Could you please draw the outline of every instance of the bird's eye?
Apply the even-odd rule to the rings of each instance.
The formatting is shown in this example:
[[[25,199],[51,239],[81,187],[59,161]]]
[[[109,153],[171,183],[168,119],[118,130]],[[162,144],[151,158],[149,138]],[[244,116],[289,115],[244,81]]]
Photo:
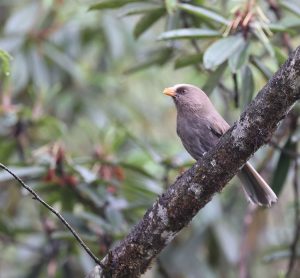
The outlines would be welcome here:
[[[181,90],[180,88],[180,93],[183,94],[184,94],[188,91],[186,89],[182,88]]]

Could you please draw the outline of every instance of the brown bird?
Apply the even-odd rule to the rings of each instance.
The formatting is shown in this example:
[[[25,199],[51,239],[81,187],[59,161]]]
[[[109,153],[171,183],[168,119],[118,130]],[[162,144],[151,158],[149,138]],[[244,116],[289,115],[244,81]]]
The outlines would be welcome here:
[[[195,160],[199,160],[203,155],[206,152],[216,145],[220,137],[229,129],[229,125],[217,111],[205,93],[197,87],[189,84],[179,84],[165,89],[163,93],[172,97],[177,109],[177,133],[181,140],[185,148]],[[237,175],[243,183],[243,187],[247,197],[252,203],[263,206],[269,206],[277,201],[277,197],[270,187],[251,165],[251,164],[247,162]]]

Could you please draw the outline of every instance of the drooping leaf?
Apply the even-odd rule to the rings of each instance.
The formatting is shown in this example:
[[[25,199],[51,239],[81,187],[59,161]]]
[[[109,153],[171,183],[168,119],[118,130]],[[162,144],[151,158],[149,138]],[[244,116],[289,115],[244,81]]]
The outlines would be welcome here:
[[[36,87],[40,89],[46,89],[50,87],[50,73],[47,66],[46,62],[43,56],[39,53],[38,49],[37,49],[33,47],[29,53],[28,59],[30,59],[31,70],[33,81]]]
[[[105,213],[107,218],[109,222],[113,228],[113,232],[114,231],[117,233],[124,231],[126,228],[126,226],[123,215],[122,214],[119,210],[111,206],[107,206],[106,209]]]
[[[165,14],[165,9],[163,8],[159,8],[142,16],[138,22],[137,23],[134,29],[134,36],[136,39],[138,38],[148,29]]]
[[[289,31],[287,27],[279,23],[270,23],[269,25],[268,23],[268,28],[273,32],[287,32]]]
[[[219,65],[221,64],[229,58],[239,49],[243,47],[246,43],[243,37],[239,35],[235,35],[237,36],[231,36],[218,40],[207,48],[206,50],[203,57],[204,61],[204,64],[205,68],[210,69],[214,69]]]
[[[300,6],[298,0],[297,2],[292,0],[283,0],[285,1],[280,1],[280,5],[286,9],[287,10],[293,13],[298,16],[300,16]]]
[[[274,174],[271,182],[272,188],[278,196],[281,192],[286,180],[290,167],[290,165],[293,159],[289,154],[283,151],[282,151],[278,160],[277,165],[274,171]],[[297,144],[290,139],[292,138],[289,138],[285,144],[283,148],[285,150],[292,153],[296,151]]]
[[[30,76],[29,75],[30,71],[27,57],[28,58],[27,53],[23,53],[20,51],[20,52],[15,54],[12,63],[11,62],[12,81],[14,85],[16,91],[19,91],[23,89],[28,84]]]
[[[288,16],[283,18],[279,21],[276,23],[282,25],[286,28],[287,28],[287,32],[291,32],[295,31],[290,29],[293,28],[298,28],[300,25],[300,18],[296,16]]]
[[[178,3],[178,8],[185,11],[186,12],[196,16],[203,19],[210,20],[216,22],[221,23],[225,25],[229,24],[229,20],[228,20],[219,14],[206,8],[201,7],[183,3],[179,4]]]
[[[46,43],[44,47],[45,53],[48,57],[60,67],[73,77],[77,82],[81,83],[82,81],[82,74],[81,70],[75,61],[70,57],[64,53],[64,52],[57,48],[53,45],[49,43]]]
[[[180,57],[175,60],[175,69],[177,69],[191,65],[195,65],[197,63],[201,63],[203,59],[203,53],[199,53],[195,54],[192,54]]]
[[[156,181],[157,177],[152,175],[144,169],[142,167],[129,163],[124,162],[120,162],[119,165],[125,169],[128,169],[139,174],[140,174],[145,177],[149,178]]]
[[[131,74],[137,72],[141,70],[146,69],[152,66],[160,64],[160,58],[158,57],[152,57],[135,65],[129,68],[124,71],[124,74]]]
[[[271,70],[257,57],[255,56],[250,56],[250,60],[253,65],[260,71],[267,80],[271,78],[273,74]]]
[[[209,29],[187,28],[183,28],[185,29],[178,29],[165,32],[161,34],[158,38],[158,40],[165,40],[184,39],[188,39],[207,38],[212,38],[219,37],[222,35],[217,31]]]
[[[157,4],[157,3],[148,2],[145,2],[141,3],[136,3],[124,8],[124,10],[122,10],[120,16],[122,17],[136,15],[151,12],[157,10],[158,8],[162,8],[162,6]]]
[[[269,38],[267,36],[259,24],[256,24],[253,32],[266,49],[269,53],[271,57],[274,57],[274,50]]]
[[[254,81],[253,74],[251,68],[247,65],[242,69],[241,74],[241,84],[240,89],[241,87],[239,94],[240,92],[240,106],[244,109],[251,101],[253,96],[254,90]]]
[[[242,66],[246,64],[249,57],[249,55],[248,48],[249,44],[244,44],[246,45],[240,45],[240,46],[237,50],[228,60],[228,64],[230,68],[232,73],[236,73]]]
[[[218,84],[226,68],[226,63],[224,63],[218,66],[218,67],[213,73],[209,74],[209,76],[204,86],[203,85],[203,90],[209,94],[211,93]]]
[[[119,8],[129,3],[136,2],[140,2],[140,0],[104,0],[100,2],[89,7],[89,10],[95,10],[108,9],[112,9]]]
[[[1,36],[0,41],[0,49],[5,50],[5,51],[10,53],[14,53],[14,58],[17,53],[15,52],[18,51],[23,44],[25,40],[26,39],[22,36],[14,35],[10,35],[10,34],[6,36]]]
[[[77,217],[83,220],[91,222],[99,227],[100,227],[106,231],[111,233],[113,231],[113,227],[106,221],[97,215],[90,213],[86,211],[81,211],[76,214]]]
[[[166,47],[168,48],[162,48],[158,50],[153,54],[149,55],[149,57],[143,61],[131,67],[124,71],[125,74],[130,74],[149,67],[155,65],[162,65],[169,61],[173,54],[173,50],[174,49]]]
[[[39,4],[38,2],[26,5],[21,9],[14,13],[12,15],[5,24],[4,31],[7,34],[15,34],[24,35],[31,31],[36,25],[37,25],[39,17],[35,16],[38,14],[39,10]]]
[[[92,205],[97,208],[101,208],[104,207],[105,203],[105,202],[102,197],[89,187],[84,184],[80,184],[82,185],[77,186],[75,190],[78,192],[80,196],[81,196],[88,202]]]

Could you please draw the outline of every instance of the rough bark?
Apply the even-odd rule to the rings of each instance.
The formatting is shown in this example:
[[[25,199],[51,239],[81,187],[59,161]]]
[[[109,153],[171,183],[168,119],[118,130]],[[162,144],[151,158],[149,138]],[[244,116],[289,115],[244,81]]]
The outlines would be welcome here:
[[[146,213],[141,221],[134,227],[127,237],[114,247],[102,261],[107,268],[104,272],[100,267],[96,267],[89,277],[138,277],[146,271],[152,260],[174,238],[176,234],[190,222],[197,212],[211,200],[214,194],[221,191],[228,182],[257,149],[269,141],[278,124],[286,115],[292,106],[300,97],[300,47],[298,47],[280,69],[269,81],[243,113],[240,118],[220,140],[216,147],[205,155],[196,164],[177,179],[158,199]]]

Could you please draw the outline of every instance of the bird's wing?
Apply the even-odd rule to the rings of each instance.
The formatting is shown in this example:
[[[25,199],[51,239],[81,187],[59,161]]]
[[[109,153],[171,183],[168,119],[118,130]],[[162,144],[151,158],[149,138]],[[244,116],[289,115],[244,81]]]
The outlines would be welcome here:
[[[217,117],[212,120],[209,121],[209,128],[218,138],[222,136],[229,128],[230,127],[226,121],[220,116],[221,117]]]
[[[219,131],[221,130],[214,128],[216,127],[210,126],[209,125],[209,129],[213,132],[212,133],[219,138],[224,134]]]

